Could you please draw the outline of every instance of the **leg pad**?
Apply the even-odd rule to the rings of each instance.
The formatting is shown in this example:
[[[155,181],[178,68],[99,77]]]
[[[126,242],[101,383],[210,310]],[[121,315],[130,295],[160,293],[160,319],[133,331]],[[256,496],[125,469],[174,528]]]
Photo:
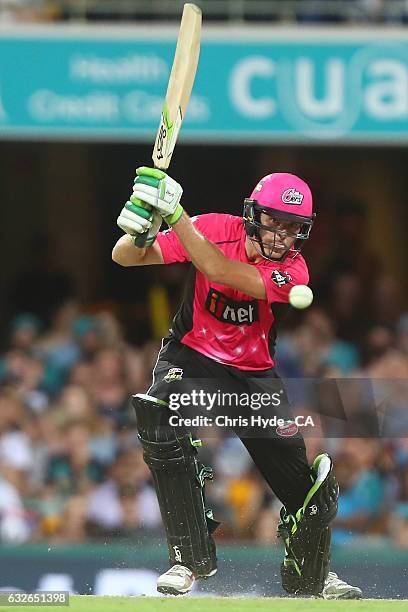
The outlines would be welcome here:
[[[278,528],[278,533],[285,541],[285,557],[281,566],[282,586],[289,593],[299,595],[317,595],[322,592],[329,569],[331,532],[330,523],[336,516],[339,490],[337,482],[333,473],[332,460],[326,455],[320,455],[315,461],[311,469],[311,473],[314,483],[306,497],[304,504],[295,515],[288,515],[283,507],[281,511],[281,518]]]
[[[198,459],[197,449],[189,432],[169,426],[168,421],[171,412],[166,403],[146,395],[134,395],[132,401],[136,414],[139,437],[143,447],[145,462],[149,467],[153,477],[167,538],[170,564],[182,564],[194,571],[197,577],[205,577],[215,572],[217,565],[215,544],[211,535],[220,524],[213,519],[211,510],[205,508],[204,484],[206,479],[213,479],[212,469],[202,465]]]

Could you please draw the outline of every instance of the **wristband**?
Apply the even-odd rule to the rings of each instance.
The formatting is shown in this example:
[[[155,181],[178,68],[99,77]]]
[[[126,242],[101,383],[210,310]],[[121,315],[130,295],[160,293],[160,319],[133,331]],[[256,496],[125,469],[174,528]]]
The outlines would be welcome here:
[[[184,211],[183,207],[179,202],[173,214],[163,217],[165,221],[170,227],[174,225],[181,217]]]

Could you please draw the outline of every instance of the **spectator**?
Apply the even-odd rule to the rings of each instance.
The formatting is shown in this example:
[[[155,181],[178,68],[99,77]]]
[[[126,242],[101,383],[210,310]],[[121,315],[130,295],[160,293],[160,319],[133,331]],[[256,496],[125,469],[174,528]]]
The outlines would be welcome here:
[[[330,5],[328,6],[326,0],[306,0],[308,1],[299,2],[299,7],[296,12],[297,21],[301,23],[340,23],[346,21],[348,16],[347,8],[350,3],[350,0],[343,0],[342,5],[342,11],[337,10]]]
[[[161,519],[155,492],[150,483],[150,473],[142,458],[141,448],[119,453],[110,470],[108,479],[89,494],[87,508],[88,528],[93,535],[116,537],[131,533],[147,531],[158,531],[161,527]]]
[[[295,351],[302,365],[299,369],[303,375],[316,377],[322,375],[326,369],[334,368],[337,371],[339,376],[347,374],[357,367],[359,360],[359,356],[356,347],[349,343],[338,339],[335,335],[332,322],[324,311],[315,308],[309,311],[304,320],[304,324],[298,328],[293,338],[295,346]]]
[[[0,541],[6,543],[19,544],[28,540],[31,535],[30,525],[24,509],[21,497],[17,487],[10,482],[0,472]]]
[[[53,316],[50,329],[40,339],[36,344],[37,349],[43,357],[46,364],[47,380],[54,393],[58,392],[66,380],[69,371],[80,358],[81,354],[80,349],[72,334],[72,329],[75,321],[79,315],[79,310],[77,302],[71,299],[60,305]]]
[[[1,0],[0,7],[0,22],[36,22],[53,21],[59,18],[60,14],[59,3],[55,0]]]
[[[88,315],[82,315],[74,321],[73,328],[73,334],[78,346],[81,359],[86,360],[91,360],[104,345],[102,330],[100,322],[96,316]]]
[[[386,9],[386,4],[385,0],[358,0],[357,4],[361,12],[360,21],[377,23],[385,21]]]
[[[372,530],[381,511],[384,493],[384,484],[383,480],[374,467],[365,466],[363,461],[357,459],[358,453],[366,447],[366,451],[370,443],[362,440],[353,440],[353,452],[342,452],[336,459],[336,474],[340,488],[339,507],[337,516],[333,524],[333,543],[342,545],[350,543],[355,535],[368,533]]]
[[[10,350],[3,358],[3,373],[2,380],[16,395],[19,399],[35,412],[39,412],[46,408],[49,401],[49,392],[46,386],[45,373],[45,367],[41,358],[33,353],[20,350]]]
[[[86,497],[82,495],[73,495],[66,500],[66,501],[58,528],[51,540],[55,542],[70,542],[68,543],[84,542],[86,538]]]
[[[11,542],[36,541],[46,539],[60,542],[83,541],[91,537],[139,537],[155,535],[161,526],[157,502],[138,443],[133,412],[129,408],[129,394],[145,390],[149,384],[149,365],[156,358],[157,343],[152,341],[137,349],[127,344],[116,319],[111,313],[81,315],[75,301],[68,301],[57,310],[49,329],[43,334],[35,318],[27,315],[15,317],[6,351],[1,355],[0,390],[0,490],[4,501],[0,508],[0,539]],[[401,309],[395,310],[389,323],[370,324],[368,333],[352,343],[336,334],[337,321],[351,321],[355,327],[361,324],[359,289],[353,274],[340,276],[341,282],[332,284],[338,301],[344,295],[353,307],[332,309],[333,317],[320,305],[299,316],[297,327],[287,327],[283,341],[278,347],[278,365],[285,375],[317,377],[323,393],[321,401],[326,418],[336,402],[335,391],[340,398],[347,428],[340,431],[338,413],[329,429],[321,418],[307,435],[330,437],[323,442],[317,437],[306,437],[309,456],[315,456],[323,447],[331,449],[342,488],[334,543],[351,544],[357,536],[387,535],[399,546],[405,546],[406,521],[404,512],[405,490],[403,471],[407,462],[408,447],[402,433],[408,425],[406,405],[408,369],[405,315],[396,318]],[[222,521],[221,537],[250,539],[276,545],[275,528],[280,505],[260,483],[256,474],[249,470],[248,457],[238,440],[213,434],[206,442],[199,457],[205,463],[210,446],[218,479],[206,490],[207,504]],[[293,395],[295,412],[301,414],[319,407],[305,380],[296,379],[295,384],[288,384]],[[358,431],[390,437],[390,441],[377,439],[346,440],[338,436],[356,435]],[[379,430],[367,429],[367,417],[374,408]],[[57,370],[62,373],[53,386],[51,373]],[[372,291],[382,296],[386,284]],[[364,369],[359,368],[360,353],[364,361]],[[382,306],[375,311],[385,313]]]
[[[99,414],[113,419],[117,426],[127,424],[129,417],[129,397],[130,389],[128,389],[126,382],[124,358],[123,354],[120,350],[113,348],[106,348],[101,350],[95,355],[93,363],[94,370],[92,390],[92,394]]]
[[[408,312],[407,314],[402,315],[398,321],[396,329],[397,333],[397,343],[398,347],[403,355],[408,358]]]
[[[377,280],[373,288],[373,320],[378,324],[388,326],[393,326],[402,314],[402,299],[400,286],[395,278],[389,275],[382,275]]]
[[[396,505],[390,518],[390,531],[393,542],[397,547],[408,549],[408,463],[404,464],[399,471],[399,493]]]
[[[28,351],[32,349],[39,335],[41,324],[39,319],[34,315],[30,313],[24,313],[16,316],[12,321],[10,327],[10,344],[12,349],[19,349],[24,351]]]
[[[67,497],[74,494],[88,493],[91,489],[103,480],[104,473],[103,466],[91,457],[90,433],[88,427],[80,422],[73,422],[66,425],[64,429],[64,451],[50,457],[47,467],[46,483],[53,486],[56,493],[63,497]]]

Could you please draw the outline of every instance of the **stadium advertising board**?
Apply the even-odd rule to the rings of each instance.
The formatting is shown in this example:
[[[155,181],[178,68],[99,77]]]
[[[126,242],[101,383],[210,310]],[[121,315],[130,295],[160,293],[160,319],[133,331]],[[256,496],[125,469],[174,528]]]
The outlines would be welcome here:
[[[207,27],[204,31],[199,69],[181,138],[186,141],[311,142],[387,142],[400,144],[408,142],[408,46],[405,33],[398,30],[348,30],[277,28],[220,30]],[[40,26],[0,29],[0,137],[32,136],[41,137],[132,139],[150,141],[156,132],[173,57],[177,28],[142,27],[104,28],[95,27]]]
[[[38,590],[57,591],[68,591],[72,593],[100,595],[140,595],[157,596],[156,580],[167,561],[167,551],[158,541],[149,543],[132,540],[120,546],[113,541],[97,544],[67,546],[48,544],[27,544],[23,546],[13,546],[3,545],[0,551],[0,592],[7,590],[34,592]],[[210,580],[197,581],[194,586],[193,595],[244,596],[282,596],[284,592],[280,584],[279,567],[283,553],[281,547],[269,546],[258,547],[248,544],[240,546],[218,546],[219,572]],[[408,589],[406,575],[406,551],[378,542],[377,546],[371,544],[367,547],[360,545],[344,549],[334,548],[332,557],[333,565],[343,578],[363,585],[366,598],[408,598]],[[248,564],[256,569],[256,575],[248,570]]]

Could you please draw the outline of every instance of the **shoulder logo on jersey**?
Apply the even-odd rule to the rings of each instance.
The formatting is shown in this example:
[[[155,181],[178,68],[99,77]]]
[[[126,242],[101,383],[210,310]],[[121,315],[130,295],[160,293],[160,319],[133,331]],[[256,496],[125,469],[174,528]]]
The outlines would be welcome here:
[[[216,289],[210,288],[205,304],[206,308],[214,317],[223,322],[236,325],[250,325],[254,322],[259,320],[259,310],[257,300],[249,300],[235,301]]]
[[[283,203],[288,204],[297,205],[301,205],[304,198],[304,195],[300,192],[298,191],[294,188],[290,188],[286,190],[282,194],[281,198]]]
[[[163,379],[165,382],[169,383],[176,380],[181,380],[183,376],[183,370],[182,368],[174,367],[175,368],[170,368],[168,372]]]
[[[290,275],[286,272],[282,272],[278,270],[274,270],[272,273],[271,278],[275,284],[279,287],[281,287],[291,282],[292,279],[291,279]]]

